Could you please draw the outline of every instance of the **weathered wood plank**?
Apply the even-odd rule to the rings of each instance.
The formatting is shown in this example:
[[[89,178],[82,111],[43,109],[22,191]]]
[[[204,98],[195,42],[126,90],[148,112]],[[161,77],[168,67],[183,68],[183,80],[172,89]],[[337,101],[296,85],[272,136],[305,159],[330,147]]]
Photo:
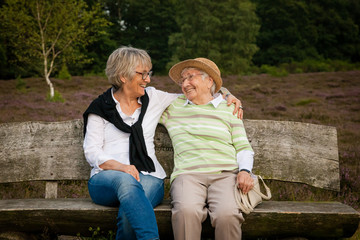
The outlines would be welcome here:
[[[336,130],[334,127],[295,122],[260,120],[244,120],[247,133],[255,152],[255,173],[262,174],[263,178],[305,183],[317,187],[334,190],[339,190],[340,185],[339,174],[339,165]],[[88,179],[90,168],[84,159],[82,147],[83,139],[83,124],[81,120],[62,122],[29,122],[0,124],[0,161],[3,168],[7,170],[0,177],[0,182],[12,182],[34,180],[70,180],[74,179],[83,180]],[[173,152],[170,139],[165,128],[159,125],[154,138],[156,149],[156,153],[160,162],[164,167],[168,175],[172,172],[173,164]]]
[[[246,220],[242,227],[244,236],[250,238],[266,236],[270,237],[275,236],[279,237],[298,236],[310,238],[316,238],[320,237],[324,238],[349,237],[354,234],[358,226],[360,216],[357,211],[346,205],[334,202],[285,202],[266,201],[257,207],[252,214],[244,216]],[[99,227],[103,230],[110,230],[115,229],[115,221],[117,213],[117,208],[107,207],[102,206],[92,203],[90,199],[17,199],[15,200],[0,200],[0,231],[20,230],[28,232],[41,232],[46,226],[50,230],[60,234],[75,234],[80,233],[85,236],[90,234],[88,227]],[[168,201],[164,201],[164,203],[155,209],[160,232],[163,239],[172,239],[170,205]],[[213,236],[213,230],[208,220],[203,224],[204,230],[204,236]]]
[[[7,169],[0,176],[0,182],[14,182],[34,180],[73,180],[71,179],[85,180],[89,178],[90,172],[90,166],[84,159],[82,147],[83,138],[82,131],[83,122],[78,119],[73,121],[59,122],[30,122],[6,123],[0,125],[0,161],[3,169]]]
[[[58,182],[56,181],[47,181],[45,187],[45,197],[46,199],[57,198]]]
[[[254,172],[263,176],[264,178],[269,179],[305,183],[313,186],[336,191],[340,191],[339,162],[337,140],[337,132],[335,127],[296,122],[282,121],[258,120],[244,120],[244,124],[246,129],[249,140],[254,150],[255,154]],[[170,139],[165,128],[160,124],[157,129],[154,141],[157,149],[157,155],[169,175],[173,167],[173,161],[169,161],[173,156],[173,151]]]
[[[337,132],[335,127],[305,123],[283,121],[245,120],[245,127],[255,153],[254,172],[261,174],[264,178],[305,183],[317,187],[333,190],[340,190],[339,161],[337,139]]]

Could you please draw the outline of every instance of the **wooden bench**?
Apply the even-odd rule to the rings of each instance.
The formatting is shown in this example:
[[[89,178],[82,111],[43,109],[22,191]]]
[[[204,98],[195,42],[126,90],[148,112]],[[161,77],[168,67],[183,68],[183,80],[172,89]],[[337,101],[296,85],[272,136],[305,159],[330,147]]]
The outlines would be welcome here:
[[[89,227],[98,227],[102,230],[115,230],[115,220],[117,213],[117,208],[106,207],[94,204],[90,199],[68,198],[57,198],[57,180],[88,180],[90,168],[84,157],[82,148],[83,136],[83,122],[79,120],[60,122],[25,122],[0,124],[0,164],[1,168],[0,183],[28,181],[46,181],[45,199],[8,199],[0,200],[0,238],[7,232],[23,232],[18,236],[25,236],[24,239],[30,238],[28,234],[47,232],[62,235],[75,235],[79,233],[83,236],[89,235]],[[339,191],[340,187],[337,133],[334,127],[294,122],[258,120],[244,120],[249,139],[255,151],[255,173],[260,174],[266,179],[307,184],[317,188]],[[244,239],[260,237],[293,237],[333,239],[352,236],[358,228],[360,217],[359,212],[347,205],[337,202],[291,201],[265,201],[257,207],[253,213],[245,216],[246,220],[242,227]],[[169,175],[173,166],[173,151],[170,139],[165,128],[159,124],[156,132],[155,141],[158,158]],[[155,208],[156,215],[162,239],[172,239],[171,208],[168,200],[164,200],[163,204]],[[208,219],[203,225],[203,236],[212,238],[213,232]]]

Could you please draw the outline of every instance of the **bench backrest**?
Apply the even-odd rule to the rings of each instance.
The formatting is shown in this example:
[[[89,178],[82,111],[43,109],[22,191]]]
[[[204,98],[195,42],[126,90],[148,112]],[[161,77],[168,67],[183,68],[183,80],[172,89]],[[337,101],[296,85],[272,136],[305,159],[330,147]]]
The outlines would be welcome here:
[[[316,187],[338,191],[340,187],[339,164],[336,127],[285,121],[255,120],[243,120],[251,144],[255,153],[254,173],[262,175],[265,179],[269,179],[305,183]],[[24,122],[0,124],[0,165],[2,170],[0,176],[0,183],[39,180],[88,180],[90,173],[90,168],[84,157],[82,148],[83,138],[83,120],[73,120],[61,122]],[[173,151],[170,139],[165,128],[159,124],[155,137],[156,155],[169,176],[173,167]]]

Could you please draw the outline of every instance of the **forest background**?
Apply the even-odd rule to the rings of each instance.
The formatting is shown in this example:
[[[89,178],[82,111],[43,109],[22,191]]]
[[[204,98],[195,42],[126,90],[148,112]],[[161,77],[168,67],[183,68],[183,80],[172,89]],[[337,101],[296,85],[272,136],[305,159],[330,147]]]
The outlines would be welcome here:
[[[131,46],[147,50],[153,59],[153,69],[155,74],[166,74],[171,65],[181,60],[202,56],[209,58],[218,64],[223,74],[240,74],[259,73],[269,71],[269,66],[280,66],[290,73],[343,70],[354,67],[353,63],[360,63],[360,2],[356,0],[225,0],[218,1],[198,0],[84,0],[72,1],[55,1],[52,5],[60,4],[57,15],[69,13],[70,5],[85,3],[81,13],[93,11],[92,18],[98,21],[88,21],[87,27],[92,29],[89,34],[81,38],[59,56],[55,64],[52,76],[57,76],[63,67],[73,76],[103,74],[107,58],[112,51],[120,46]],[[0,0],[1,13],[0,32],[0,79],[9,79],[19,77],[42,76],[42,62],[36,58],[38,53],[25,47],[29,45],[35,48],[40,44],[40,37],[31,40],[32,33],[39,32],[35,18],[36,13],[32,12],[31,2],[50,2],[45,0],[36,1]],[[9,11],[9,6],[16,6],[16,11]],[[52,13],[51,17],[57,21],[56,13]],[[51,40],[49,35],[47,40],[46,44],[50,44]],[[33,41],[32,46],[26,40]]]
[[[107,59],[111,52],[120,46],[131,46],[147,50],[152,58],[154,75],[151,85],[165,91],[174,92],[180,91],[167,76],[167,71],[173,63],[190,58],[207,57],[217,63],[221,70],[225,86],[235,95],[240,97],[245,107],[245,118],[296,121],[335,126],[338,132],[341,186],[341,192],[321,191],[305,185],[289,185],[283,188],[274,181],[269,183],[274,192],[274,200],[337,200],[360,209],[360,13],[360,1],[356,0],[162,0],[64,0],[60,1],[36,0],[0,0],[0,80],[0,122],[27,121],[60,121],[80,118],[90,101],[109,87],[104,72]],[[46,58],[49,62],[56,56],[49,78],[56,89],[54,98],[47,97],[49,89],[44,79],[44,54],[36,14],[36,6],[42,6],[44,16],[50,16],[54,20],[47,23],[48,39],[42,43],[50,51]],[[0,198],[40,197],[44,194],[42,185],[33,182],[20,184],[0,184]],[[64,182],[59,190],[59,197],[88,197],[86,182]],[[54,43],[55,39],[61,39],[58,29],[69,31],[70,45],[66,41]],[[360,229],[354,238],[360,239]],[[48,18],[44,18],[40,23],[45,24]],[[81,20],[70,16],[82,16]]]

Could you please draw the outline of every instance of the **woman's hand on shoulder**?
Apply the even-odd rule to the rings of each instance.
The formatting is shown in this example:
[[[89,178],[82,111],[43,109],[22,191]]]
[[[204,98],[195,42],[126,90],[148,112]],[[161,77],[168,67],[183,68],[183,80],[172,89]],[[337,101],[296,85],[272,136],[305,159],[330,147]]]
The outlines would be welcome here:
[[[235,109],[234,107],[233,115],[236,115],[237,112],[237,115],[238,119],[243,119],[243,110],[241,101],[231,94],[228,94],[225,100],[227,101],[227,105],[230,106],[231,104],[235,104]]]

